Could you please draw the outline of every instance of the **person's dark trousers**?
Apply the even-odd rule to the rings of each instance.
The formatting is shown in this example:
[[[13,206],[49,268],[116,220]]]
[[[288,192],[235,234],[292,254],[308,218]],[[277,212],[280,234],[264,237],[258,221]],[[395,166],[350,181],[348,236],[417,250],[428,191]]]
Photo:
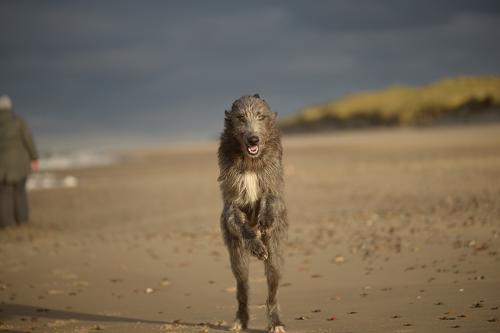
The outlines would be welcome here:
[[[14,184],[14,214],[17,224],[27,223],[29,218],[29,212],[28,199],[26,189],[26,177],[20,181]]]
[[[0,227],[5,227],[15,225],[14,206],[14,188],[13,184],[0,183]]]
[[[0,183],[0,227],[4,227],[17,224],[22,224],[28,222],[28,214],[29,216],[26,188],[26,178],[20,181],[12,184]]]

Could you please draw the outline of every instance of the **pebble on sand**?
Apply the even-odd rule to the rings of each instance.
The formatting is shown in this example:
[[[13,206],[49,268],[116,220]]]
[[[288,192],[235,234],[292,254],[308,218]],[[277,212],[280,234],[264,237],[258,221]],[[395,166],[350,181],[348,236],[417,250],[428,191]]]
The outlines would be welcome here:
[[[345,257],[340,255],[338,255],[334,258],[334,262],[337,264],[340,264],[344,262],[345,262]]]
[[[166,278],[163,278],[160,283],[161,286],[164,287],[168,286],[170,285],[170,281]]]
[[[236,291],[236,287],[229,287],[225,289],[226,292],[231,293],[235,293]]]

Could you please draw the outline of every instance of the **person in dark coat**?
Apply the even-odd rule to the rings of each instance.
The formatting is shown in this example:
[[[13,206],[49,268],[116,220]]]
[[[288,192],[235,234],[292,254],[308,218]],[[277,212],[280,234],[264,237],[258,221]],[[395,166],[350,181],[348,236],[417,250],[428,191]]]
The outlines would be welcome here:
[[[22,224],[28,222],[29,216],[26,188],[26,181],[30,171],[38,171],[38,154],[32,136],[31,132],[24,120],[20,117],[12,112],[12,102],[8,95],[4,95],[0,97],[0,228],[11,225]]]

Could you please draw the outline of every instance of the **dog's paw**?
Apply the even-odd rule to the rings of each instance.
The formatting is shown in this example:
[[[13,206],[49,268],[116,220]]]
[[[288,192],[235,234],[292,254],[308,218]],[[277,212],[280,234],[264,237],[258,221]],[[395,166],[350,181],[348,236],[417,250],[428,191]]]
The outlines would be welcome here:
[[[280,325],[272,327],[269,329],[269,333],[286,333],[284,326]]]
[[[268,257],[268,252],[263,242],[259,239],[253,239],[249,241],[248,242],[248,248],[252,255],[256,257],[260,260],[266,260]]]

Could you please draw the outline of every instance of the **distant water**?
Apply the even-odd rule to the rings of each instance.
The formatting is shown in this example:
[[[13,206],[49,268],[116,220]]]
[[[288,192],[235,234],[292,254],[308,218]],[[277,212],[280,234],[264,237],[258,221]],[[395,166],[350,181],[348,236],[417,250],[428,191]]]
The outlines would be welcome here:
[[[85,168],[89,167],[110,165],[118,161],[119,158],[117,154],[107,150],[90,150],[73,151],[43,152],[40,159],[40,171],[30,175],[27,182],[27,187],[28,191],[60,188],[73,188],[79,185],[78,178],[70,173],[69,170]],[[67,170],[69,172],[63,172]]]
[[[40,171],[51,171],[84,168],[94,166],[100,166],[113,164],[117,160],[117,156],[111,152],[106,150],[82,150],[74,152],[54,152],[42,154],[40,161]]]

